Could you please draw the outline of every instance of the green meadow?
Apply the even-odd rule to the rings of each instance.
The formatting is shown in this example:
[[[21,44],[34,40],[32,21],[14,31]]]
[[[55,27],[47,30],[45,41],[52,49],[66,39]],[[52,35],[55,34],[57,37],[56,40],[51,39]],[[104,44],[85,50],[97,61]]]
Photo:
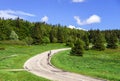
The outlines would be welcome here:
[[[13,45],[0,45],[1,48],[5,48],[5,50],[0,50],[0,81],[49,81],[49,80],[42,78],[39,77],[27,72],[28,71],[5,71],[5,69],[22,69],[25,62],[26,61],[31,57],[42,52],[53,49],[63,48],[65,47],[64,44],[48,44],[46,45],[37,45],[29,46]]]
[[[82,56],[84,57],[75,56],[71,56],[70,54],[70,50],[61,52],[60,53],[53,56],[51,60],[52,64],[57,67],[66,71],[74,72],[77,73],[82,74],[88,76],[94,77],[96,78],[100,78],[112,81],[120,81],[120,48],[116,49],[107,49],[104,51],[99,51],[91,50],[85,51],[84,55]]]

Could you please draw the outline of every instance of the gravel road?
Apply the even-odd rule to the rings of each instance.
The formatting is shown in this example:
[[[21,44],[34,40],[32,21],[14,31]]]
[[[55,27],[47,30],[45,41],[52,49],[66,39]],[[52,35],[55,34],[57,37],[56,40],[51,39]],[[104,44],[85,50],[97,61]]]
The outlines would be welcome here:
[[[93,78],[86,76],[84,76],[82,75],[69,72],[58,69],[52,65],[51,66],[50,59],[49,57],[48,59],[48,53],[50,53],[50,51],[45,51],[47,52],[44,52],[33,57],[29,59],[25,62],[24,66],[23,66],[25,70],[34,74],[38,76],[43,77],[49,79],[53,81],[104,81],[102,80]],[[61,49],[51,50],[51,56],[54,54],[58,53],[57,52],[70,49],[71,48],[65,48]]]

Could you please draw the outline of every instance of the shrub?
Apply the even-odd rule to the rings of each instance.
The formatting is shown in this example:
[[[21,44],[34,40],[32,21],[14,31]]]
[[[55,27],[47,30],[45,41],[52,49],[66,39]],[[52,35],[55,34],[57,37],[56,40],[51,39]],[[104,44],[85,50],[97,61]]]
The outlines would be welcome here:
[[[49,37],[44,37],[42,40],[42,42],[46,44],[50,43],[50,41]]]
[[[54,37],[53,39],[53,43],[57,43],[57,38]]]
[[[32,37],[27,37],[22,41],[24,41],[29,45],[30,45],[34,42],[33,41]]]
[[[10,38],[12,40],[18,40],[19,37],[18,36],[15,31],[11,31]]]

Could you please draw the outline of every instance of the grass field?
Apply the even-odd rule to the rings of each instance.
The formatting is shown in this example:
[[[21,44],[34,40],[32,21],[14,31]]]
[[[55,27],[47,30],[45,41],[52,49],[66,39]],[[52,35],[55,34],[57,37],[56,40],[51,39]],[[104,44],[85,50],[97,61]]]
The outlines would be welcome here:
[[[0,81],[49,81],[49,80],[38,77],[32,74],[25,71],[15,71],[17,72],[9,71],[4,71],[4,69],[19,69],[23,68],[24,62],[31,57],[39,53],[49,50],[54,49],[63,48],[65,47],[64,44],[47,44],[49,45],[44,45],[28,46],[12,45],[0,45],[1,48],[5,48],[5,50],[0,50]]]
[[[67,71],[78,73],[89,76],[100,78],[106,79],[112,81],[120,81],[120,48],[115,50],[111,49],[107,49],[104,51],[96,51],[92,50],[86,51],[83,57],[74,56],[70,56],[69,54],[70,50],[61,52],[60,53],[53,56],[51,60],[52,64],[59,68],[63,69]]]

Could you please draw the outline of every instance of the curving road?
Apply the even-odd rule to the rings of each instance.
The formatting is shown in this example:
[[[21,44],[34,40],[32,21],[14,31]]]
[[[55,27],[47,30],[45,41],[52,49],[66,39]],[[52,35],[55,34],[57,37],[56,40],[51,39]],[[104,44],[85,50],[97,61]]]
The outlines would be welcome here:
[[[27,60],[24,65],[24,69],[38,76],[39,76],[49,79],[53,81],[104,81],[102,80],[93,78],[77,74],[64,71],[56,68],[50,64],[50,59],[48,59],[48,55],[49,51],[45,52],[44,52],[33,57]],[[60,51],[67,50],[71,48],[62,48],[64,49],[51,50],[51,55],[52,55]]]

